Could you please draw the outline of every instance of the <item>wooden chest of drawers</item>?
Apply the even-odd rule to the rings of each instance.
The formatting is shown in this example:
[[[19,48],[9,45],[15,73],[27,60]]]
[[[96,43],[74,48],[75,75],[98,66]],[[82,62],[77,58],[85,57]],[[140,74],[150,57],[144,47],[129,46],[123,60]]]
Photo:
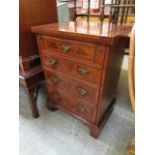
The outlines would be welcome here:
[[[103,125],[107,119],[113,108],[115,98],[115,94],[120,73],[123,56],[124,48],[126,48],[128,42],[128,38],[119,36],[126,27],[119,27],[115,28],[115,34],[113,31],[102,34],[103,31],[96,33],[99,31],[91,31],[91,26],[85,28],[81,28],[77,23],[69,23],[69,24],[60,25],[58,24],[50,24],[31,27],[32,32],[36,33],[38,45],[39,48],[42,66],[47,83],[49,102],[47,103],[47,107],[52,110],[53,109],[58,108],[66,112],[71,115],[80,120],[90,128],[90,132],[93,137],[97,138],[100,132]],[[97,25],[97,30],[98,30],[101,25]],[[73,31],[70,27],[70,24],[73,26]],[[76,31],[79,27],[81,31]],[[105,29],[108,30],[106,26]],[[94,30],[94,26],[92,29]],[[87,29],[87,31],[83,30]]]

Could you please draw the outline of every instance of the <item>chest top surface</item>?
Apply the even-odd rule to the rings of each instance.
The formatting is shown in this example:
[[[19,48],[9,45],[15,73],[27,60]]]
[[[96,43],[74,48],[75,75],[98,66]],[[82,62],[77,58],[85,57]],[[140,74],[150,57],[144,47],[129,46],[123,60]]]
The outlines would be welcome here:
[[[132,27],[132,25],[119,25],[106,23],[94,22],[88,22],[82,21],[84,22],[78,22],[60,23],[56,23],[48,24],[33,26],[31,27],[31,31],[35,33],[52,36],[55,37],[67,38],[75,40],[87,41],[91,42],[100,43],[112,44],[114,38],[117,37],[128,37]]]

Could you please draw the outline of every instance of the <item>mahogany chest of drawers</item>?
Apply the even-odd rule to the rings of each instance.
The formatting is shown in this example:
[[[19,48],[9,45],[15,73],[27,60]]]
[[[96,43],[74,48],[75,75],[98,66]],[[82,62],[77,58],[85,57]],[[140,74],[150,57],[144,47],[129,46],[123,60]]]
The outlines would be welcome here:
[[[31,27],[32,32],[36,33],[40,56],[43,70],[47,83],[49,102],[47,103],[47,107],[52,110],[53,109],[58,108],[64,111],[78,119],[82,121],[86,125],[90,128],[90,133],[93,137],[97,138],[99,135],[102,127],[107,119],[113,108],[115,98],[115,94],[120,73],[124,50],[129,40],[125,37],[122,37],[122,33],[125,27],[117,26],[109,31],[108,25],[101,25],[99,23],[87,25],[89,23],[77,23],[72,22],[65,24],[65,23],[60,25],[56,23],[36,26]],[[99,28],[102,26],[102,30]]]

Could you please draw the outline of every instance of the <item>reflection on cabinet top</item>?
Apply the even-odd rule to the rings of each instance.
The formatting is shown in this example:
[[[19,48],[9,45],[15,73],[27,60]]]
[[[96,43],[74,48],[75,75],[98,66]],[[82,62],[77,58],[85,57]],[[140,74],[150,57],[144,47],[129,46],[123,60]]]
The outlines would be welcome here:
[[[76,39],[77,40],[89,42],[96,43],[112,44],[113,43],[113,39],[117,37],[128,37],[132,27],[132,25],[119,25],[106,23],[94,22],[70,22],[68,23],[58,23],[48,24],[33,26],[31,27],[31,31],[35,33],[44,34],[46,35],[70,39],[74,40],[75,37]]]

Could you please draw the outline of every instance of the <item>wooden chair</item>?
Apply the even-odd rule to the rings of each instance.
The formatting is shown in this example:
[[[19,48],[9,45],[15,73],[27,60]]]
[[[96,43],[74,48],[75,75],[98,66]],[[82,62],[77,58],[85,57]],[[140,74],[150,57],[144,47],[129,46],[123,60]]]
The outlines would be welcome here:
[[[131,102],[131,107],[133,112],[135,112],[135,73],[134,75],[135,71],[135,28],[134,25],[130,34],[130,41],[129,56],[128,72],[128,80],[129,90],[129,94]],[[135,139],[133,138],[131,142],[131,145],[128,146],[128,152],[129,152],[133,154],[135,154]]]
[[[37,99],[38,89],[39,91],[40,86],[44,86],[44,78],[42,70],[40,65],[37,66],[32,68],[27,71],[21,71],[20,69],[19,76],[19,82],[20,86],[22,86],[26,92],[27,96],[28,96],[29,102],[33,117],[36,118],[40,117],[39,116],[39,114],[36,101]]]
[[[32,34],[30,30],[30,26],[35,25],[39,25],[49,23],[53,23],[57,22],[57,17],[56,0],[50,1],[52,0],[19,0],[19,76],[20,84],[26,91],[30,102],[29,103],[32,111],[33,117],[37,118],[38,116],[39,118],[39,114],[36,103],[37,93],[39,87],[44,81],[44,79],[40,63],[40,57],[38,51],[37,43],[34,34]]]

